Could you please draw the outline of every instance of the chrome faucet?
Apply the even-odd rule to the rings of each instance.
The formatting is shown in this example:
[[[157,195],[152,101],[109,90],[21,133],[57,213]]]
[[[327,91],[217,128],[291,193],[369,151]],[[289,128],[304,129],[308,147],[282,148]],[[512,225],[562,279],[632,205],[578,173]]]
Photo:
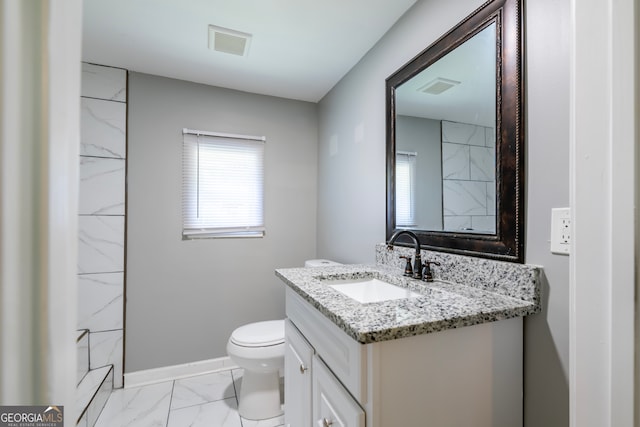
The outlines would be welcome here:
[[[420,250],[420,243],[418,238],[414,232],[407,230],[398,230],[390,238],[387,243],[387,249],[393,249],[393,244],[397,239],[401,235],[405,234],[412,238],[414,242],[415,250],[414,261],[413,274],[413,278],[418,279],[422,279],[422,266]]]

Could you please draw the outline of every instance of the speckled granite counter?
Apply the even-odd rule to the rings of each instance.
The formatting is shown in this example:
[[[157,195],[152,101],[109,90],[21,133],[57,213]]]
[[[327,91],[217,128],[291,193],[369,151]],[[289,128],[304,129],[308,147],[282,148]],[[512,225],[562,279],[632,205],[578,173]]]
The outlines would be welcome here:
[[[298,294],[355,340],[363,344],[389,340],[533,314],[539,311],[539,268],[531,266],[515,266],[523,269],[523,274],[512,273],[508,280],[496,281],[494,286],[474,286],[446,281],[436,281],[429,283],[402,276],[402,270],[394,265],[345,265],[326,267],[276,269],[276,275]],[[364,304],[358,302],[327,286],[324,280],[353,278],[372,277],[409,289],[422,295],[421,297]],[[513,264],[481,260],[481,264],[495,272],[495,263],[504,264],[505,271],[511,271]],[[440,261],[445,263],[456,255],[442,254]],[[469,278],[469,273],[463,274],[464,269],[458,266],[458,275]],[[393,259],[406,249],[398,247]],[[475,270],[477,274],[481,274],[481,270]]]

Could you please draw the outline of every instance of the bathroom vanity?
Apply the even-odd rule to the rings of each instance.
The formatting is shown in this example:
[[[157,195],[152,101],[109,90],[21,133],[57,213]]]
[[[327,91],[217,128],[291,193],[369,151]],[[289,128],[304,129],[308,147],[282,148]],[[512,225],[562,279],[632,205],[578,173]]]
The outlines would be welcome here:
[[[387,241],[401,245],[414,245],[416,249],[376,247],[376,264],[275,270],[286,285],[285,424],[291,427],[323,426],[386,427],[522,427],[523,375],[523,342],[522,317],[540,311],[540,268],[524,264],[524,135],[521,0],[494,0],[483,5],[386,79]],[[411,195],[397,180],[399,155],[405,170],[420,159],[441,157],[443,169],[410,182]],[[415,260],[414,269],[422,269],[420,260],[433,262],[435,281],[428,283],[402,276],[404,265],[399,256]],[[423,93],[440,93],[462,82],[454,98],[423,97]],[[416,205],[396,210],[400,199],[415,200]],[[473,75],[487,77],[477,81],[462,75],[473,68]],[[457,76],[455,80],[441,79],[442,71]],[[484,72],[478,72],[480,63],[485,64]],[[435,82],[448,86],[434,89]]]
[[[402,276],[402,265],[396,261],[399,254],[411,253],[408,249],[398,248],[390,253],[382,246],[377,249],[378,264],[374,265],[350,265],[314,268],[277,269],[276,273],[286,284],[285,424],[292,427],[311,426],[347,426],[370,427],[406,426],[463,427],[514,427],[522,425],[522,317],[539,311],[539,271],[537,267],[492,261],[441,253],[424,253],[428,257],[441,263],[435,281],[429,283]],[[358,302],[363,296],[341,292],[341,286],[374,280],[411,292],[409,298],[388,299],[390,294],[373,296],[373,302]]]

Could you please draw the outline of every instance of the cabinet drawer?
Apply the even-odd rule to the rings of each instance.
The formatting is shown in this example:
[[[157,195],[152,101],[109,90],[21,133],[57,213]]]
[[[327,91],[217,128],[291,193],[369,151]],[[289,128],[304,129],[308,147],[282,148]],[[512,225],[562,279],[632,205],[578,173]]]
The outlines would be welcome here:
[[[364,411],[337,380],[321,360],[314,356],[313,381],[313,425],[323,427],[365,427],[365,415]]]
[[[363,404],[367,403],[366,351],[365,346],[355,341],[291,289],[286,288],[286,312],[288,317],[295,325],[314,348],[319,357],[323,360],[354,397]]]

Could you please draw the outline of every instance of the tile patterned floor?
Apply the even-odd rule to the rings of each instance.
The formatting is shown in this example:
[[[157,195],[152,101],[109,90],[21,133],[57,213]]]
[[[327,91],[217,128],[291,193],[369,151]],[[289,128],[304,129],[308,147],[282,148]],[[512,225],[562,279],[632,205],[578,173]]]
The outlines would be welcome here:
[[[134,388],[114,390],[97,422],[95,427],[270,427],[284,426],[284,416],[258,421],[247,420],[239,416],[237,409],[237,394],[241,386],[242,369],[232,370],[196,376]]]

